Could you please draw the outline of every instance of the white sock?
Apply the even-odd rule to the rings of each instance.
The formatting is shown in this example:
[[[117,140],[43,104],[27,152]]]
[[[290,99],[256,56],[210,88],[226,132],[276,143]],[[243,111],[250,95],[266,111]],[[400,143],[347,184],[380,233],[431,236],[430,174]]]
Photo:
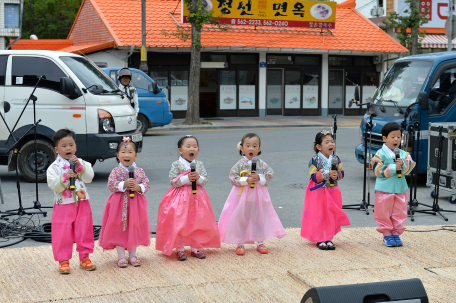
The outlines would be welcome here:
[[[177,248],[177,251],[180,252],[184,252],[185,250],[185,248],[184,247],[181,247]]]
[[[191,251],[195,253],[199,251],[197,250],[199,249],[191,247]]]
[[[116,246],[117,251],[119,259],[120,258],[125,258],[125,248],[120,246]]]
[[[259,242],[258,241],[257,246],[263,245],[263,242]]]
[[[131,250],[131,252],[129,249],[128,253],[129,251],[129,257],[137,256],[136,255],[136,248],[135,250]]]

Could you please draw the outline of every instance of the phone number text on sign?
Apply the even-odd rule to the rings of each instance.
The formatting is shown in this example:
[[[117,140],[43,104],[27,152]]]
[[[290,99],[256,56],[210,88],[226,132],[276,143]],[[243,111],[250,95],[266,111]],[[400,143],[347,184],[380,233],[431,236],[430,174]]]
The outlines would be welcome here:
[[[335,29],[335,22],[323,22],[301,21],[290,21],[271,20],[265,19],[261,20],[257,19],[248,19],[226,18],[220,18],[220,23],[224,24],[223,23],[231,25],[238,25],[261,26],[265,26],[288,27],[293,27],[316,28],[322,28]]]

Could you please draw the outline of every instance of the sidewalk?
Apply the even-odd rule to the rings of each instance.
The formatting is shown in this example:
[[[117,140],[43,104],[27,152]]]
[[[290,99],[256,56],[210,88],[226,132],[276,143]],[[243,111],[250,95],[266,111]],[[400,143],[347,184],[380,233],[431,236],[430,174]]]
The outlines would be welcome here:
[[[330,117],[323,117],[313,116],[309,117],[295,116],[290,117],[277,116],[273,117],[262,118],[254,117],[239,117],[217,118],[201,118],[203,125],[187,125],[183,124],[185,119],[173,119],[170,124],[163,127],[157,127],[149,129],[147,133],[152,133],[172,131],[193,130],[229,129],[263,128],[292,127],[316,127],[321,126],[326,127],[330,127],[334,125],[334,120]],[[337,116],[337,126],[354,126],[359,125],[362,118],[361,116]]]

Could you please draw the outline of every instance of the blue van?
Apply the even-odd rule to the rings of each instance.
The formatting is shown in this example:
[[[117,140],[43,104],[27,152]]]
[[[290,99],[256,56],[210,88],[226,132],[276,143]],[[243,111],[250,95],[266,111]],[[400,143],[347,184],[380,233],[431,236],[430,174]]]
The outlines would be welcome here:
[[[163,126],[169,124],[173,118],[173,114],[168,110],[170,109],[169,102],[165,94],[149,76],[140,70],[133,68],[129,68],[132,73],[131,85],[135,87],[138,93],[139,105],[139,112],[137,120],[137,128],[144,135],[150,127]],[[119,68],[101,68],[105,73],[119,85],[120,83],[117,79],[117,72],[122,68],[118,67]]]
[[[387,122],[394,121],[400,124],[404,119],[404,115],[406,111],[410,112],[407,122],[407,126],[411,116],[416,114],[416,121],[420,122],[421,139],[419,143],[419,157],[417,173],[426,173],[428,164],[428,135],[429,123],[456,122],[456,52],[441,52],[436,53],[417,55],[402,58],[396,61],[387,73],[375,93],[366,113],[361,122],[359,131],[361,144],[355,148],[356,158],[360,163],[364,163],[364,147],[363,132],[371,114],[374,113],[378,116],[373,118],[373,123],[371,147],[371,154],[374,155],[383,144],[381,129]],[[359,100],[359,95],[355,90],[355,100]],[[411,146],[403,147],[403,149],[410,150]]]

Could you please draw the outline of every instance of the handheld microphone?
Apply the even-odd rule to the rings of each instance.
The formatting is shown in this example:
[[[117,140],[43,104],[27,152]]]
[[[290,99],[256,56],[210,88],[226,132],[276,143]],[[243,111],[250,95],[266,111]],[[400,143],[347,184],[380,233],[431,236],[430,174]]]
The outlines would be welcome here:
[[[197,186],[196,181],[192,181],[192,193],[195,194],[197,193]],[[191,172],[195,172],[196,170],[196,165],[193,161],[192,163],[190,163]]]
[[[129,178],[133,178],[134,180],[134,172],[135,168],[131,165],[128,167],[129,173]],[[135,195],[133,190],[130,190],[130,199],[133,199]]]
[[[334,157],[333,157],[331,161],[331,170],[337,170],[338,163],[338,159]],[[334,187],[335,182],[336,181],[331,178],[330,179],[330,187]]]
[[[400,150],[399,148],[395,148],[394,151],[395,156],[396,160],[400,158]],[[397,170],[396,172],[398,177],[399,178],[403,177],[402,176],[401,170]]]
[[[252,161],[251,168],[252,173],[254,171],[256,171],[257,158],[255,157],[253,157],[251,161]],[[252,182],[250,185],[251,188],[254,188],[255,186],[254,182],[253,184]]]
[[[74,178],[70,178],[70,185],[69,189],[72,191],[76,190],[75,189],[75,178],[73,177]],[[75,164],[73,159],[71,157],[69,160],[70,165],[70,169],[74,172],[75,172]]]

